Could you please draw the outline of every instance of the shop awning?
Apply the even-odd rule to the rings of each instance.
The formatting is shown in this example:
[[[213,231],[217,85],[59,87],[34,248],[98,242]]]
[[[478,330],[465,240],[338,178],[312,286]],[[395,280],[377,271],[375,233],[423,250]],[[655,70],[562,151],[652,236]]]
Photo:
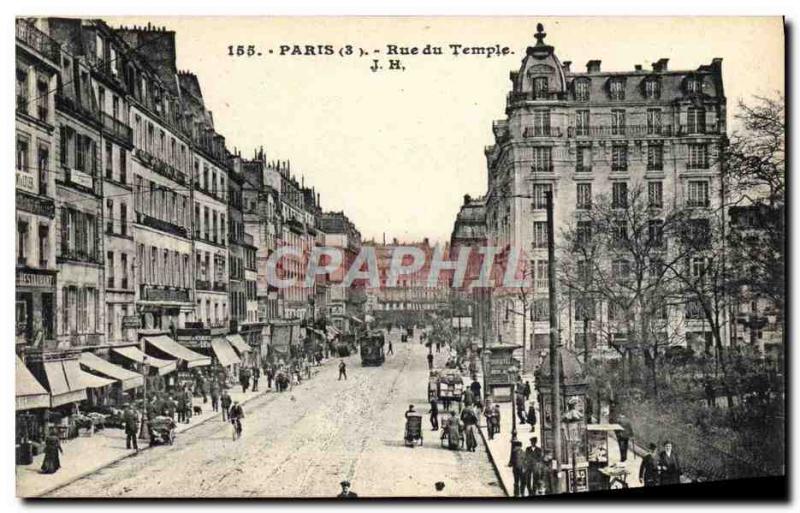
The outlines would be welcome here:
[[[90,388],[95,389],[104,387],[115,384],[115,380],[101,377],[82,370],[79,362],[76,361],[69,364],[70,366],[75,365],[79,368],[76,371],[80,373],[83,384],[87,389]]]
[[[20,358],[16,355],[16,410],[20,411],[37,408],[45,408],[50,406],[50,395],[27,368]]]
[[[335,326],[329,325],[325,327],[330,335],[336,335],[341,334],[341,331],[336,328]]]
[[[113,379],[121,383],[122,390],[126,390],[142,386],[143,380],[141,375],[114,364],[90,352],[83,352],[79,361],[81,365],[90,370]]]
[[[212,339],[211,343],[212,349],[221,366],[225,367],[241,363],[241,359],[237,355],[230,343],[224,338],[219,337]]]
[[[150,367],[156,368],[159,375],[166,375],[176,370],[177,366],[177,362],[174,360],[167,360],[161,359],[147,355],[142,352],[137,348],[133,346],[128,347],[112,348],[113,352],[131,361],[142,364],[145,360]]]
[[[75,365],[67,365],[68,361],[54,361],[44,362],[44,368],[50,390],[51,400],[51,406],[54,407],[87,399],[86,388],[81,371],[77,360],[73,360]]]
[[[203,366],[207,366],[211,364],[211,358],[195,352],[174,341],[170,338],[164,335],[143,338],[149,344],[160,351],[169,355],[175,359],[185,361],[188,368]]]
[[[233,335],[228,335],[226,338],[229,343],[238,351],[240,355],[244,353],[252,350],[248,344],[244,340],[241,335],[235,334]]]
[[[357,323],[362,324],[364,323],[364,321],[354,316],[350,316],[352,320],[356,321]]]

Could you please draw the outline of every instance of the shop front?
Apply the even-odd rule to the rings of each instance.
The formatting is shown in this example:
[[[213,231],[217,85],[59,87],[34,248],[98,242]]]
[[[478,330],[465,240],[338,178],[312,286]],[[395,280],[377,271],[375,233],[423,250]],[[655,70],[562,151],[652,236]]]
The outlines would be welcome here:
[[[44,415],[50,405],[50,396],[48,392],[27,368],[22,360],[17,355],[16,360],[16,455],[17,464],[30,464],[32,460],[32,442],[41,442],[45,436],[44,429]]]
[[[49,341],[54,340],[55,300],[56,288],[56,271],[30,268],[16,268],[16,291],[15,324],[16,346],[30,346],[34,344],[44,345]]]

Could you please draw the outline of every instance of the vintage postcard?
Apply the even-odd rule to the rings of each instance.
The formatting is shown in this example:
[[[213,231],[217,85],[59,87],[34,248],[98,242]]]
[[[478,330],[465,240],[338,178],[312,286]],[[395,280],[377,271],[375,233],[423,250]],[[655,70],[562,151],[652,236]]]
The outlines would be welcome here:
[[[768,494],[786,475],[786,272],[784,19],[777,17],[21,17],[15,19],[15,238],[16,492],[22,498],[519,498],[540,496],[679,497],[693,488],[742,479],[752,494]]]

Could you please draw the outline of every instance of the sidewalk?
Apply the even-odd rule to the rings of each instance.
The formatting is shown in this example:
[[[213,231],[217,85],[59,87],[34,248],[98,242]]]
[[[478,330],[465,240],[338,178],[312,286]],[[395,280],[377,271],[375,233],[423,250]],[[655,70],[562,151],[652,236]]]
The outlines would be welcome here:
[[[511,449],[512,429],[512,418],[515,414],[515,409],[511,402],[500,403],[501,419],[500,433],[496,434],[492,440],[489,439],[486,427],[485,417],[481,416],[480,429],[490,460],[494,466],[497,474],[506,493],[509,497],[513,497],[514,489],[513,471],[509,465]],[[536,405],[537,422],[532,432],[530,424],[520,424],[517,418],[517,440],[521,442],[524,451],[530,444],[529,439],[535,435],[538,439],[540,448],[542,439],[540,429],[541,415],[539,411],[537,395],[532,375],[523,375],[523,381],[530,381],[532,389],[530,400]],[[641,487],[642,485],[638,478],[641,459],[637,453],[642,451],[637,449],[632,442],[629,446],[626,467],[629,473],[627,482],[630,487]],[[613,433],[609,438],[608,446],[610,463],[614,464],[620,461],[619,446]],[[480,374],[477,379],[483,380]],[[526,411],[529,401],[526,405]]]
[[[106,429],[89,436],[84,434],[61,444],[64,452],[60,457],[62,467],[55,474],[41,474],[40,470],[45,454],[35,456],[31,465],[16,465],[16,489],[18,497],[32,498],[42,496],[123,459],[136,455],[135,451],[126,449],[125,445],[126,439],[124,429]],[[189,424],[177,423],[176,434],[181,434],[210,420],[221,416],[221,412],[212,412],[210,399],[204,405],[202,397],[194,397],[192,406],[200,406],[203,410],[202,414],[192,416]],[[243,404],[274,390],[267,388],[267,380],[263,377],[259,382],[259,391],[242,393],[240,386],[235,386],[228,390],[231,398]],[[138,440],[140,452],[148,449],[149,439]],[[320,367],[312,367],[312,377],[319,371]],[[323,367],[332,360],[322,362]],[[180,443],[179,435],[176,444]]]

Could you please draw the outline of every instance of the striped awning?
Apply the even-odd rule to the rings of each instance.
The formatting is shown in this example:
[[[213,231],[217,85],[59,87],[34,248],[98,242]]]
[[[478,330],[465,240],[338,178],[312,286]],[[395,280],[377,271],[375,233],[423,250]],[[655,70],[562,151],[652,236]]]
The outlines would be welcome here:
[[[187,348],[176,342],[167,336],[163,335],[157,336],[143,337],[148,345],[178,360],[185,361],[187,368],[203,366],[207,366],[211,364],[211,358],[207,356],[197,353]]]
[[[86,388],[79,364],[77,360],[65,361],[54,361],[44,362],[44,368],[47,379],[51,397],[51,406],[54,407],[74,402],[78,402],[87,399]]]
[[[224,338],[218,337],[211,340],[212,349],[220,365],[226,367],[241,363],[241,359],[237,355],[230,343]]]
[[[156,368],[159,375],[166,375],[176,370],[177,366],[177,362],[174,360],[166,360],[147,355],[134,346],[128,346],[130,347],[112,348],[112,352],[119,355],[128,360],[139,364],[144,363],[151,367]]]
[[[143,377],[139,374],[114,364],[90,352],[85,352],[81,354],[80,363],[83,367],[98,374],[108,377],[120,382],[123,391],[142,386],[143,382]]]
[[[45,408],[50,406],[50,395],[28,369],[20,358],[16,355],[16,410],[20,411],[37,408]]]
[[[248,344],[244,340],[240,335],[236,334],[226,336],[226,340],[238,351],[240,355],[244,353],[252,350]]]

